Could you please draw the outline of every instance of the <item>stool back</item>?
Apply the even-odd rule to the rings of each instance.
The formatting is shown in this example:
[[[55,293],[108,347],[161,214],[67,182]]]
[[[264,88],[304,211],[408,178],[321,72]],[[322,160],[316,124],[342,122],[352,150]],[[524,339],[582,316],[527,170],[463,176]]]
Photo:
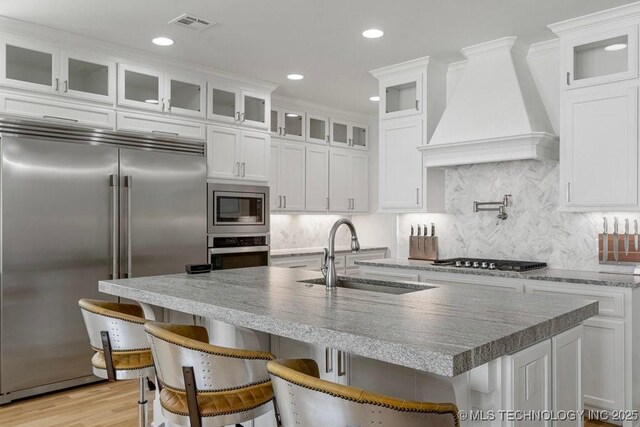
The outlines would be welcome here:
[[[123,304],[105,301],[86,299],[81,299],[79,303],[89,338],[90,344],[96,351],[103,351],[103,346],[101,334],[104,330],[108,333],[112,351],[122,351],[141,350],[150,348],[143,326],[146,321],[141,307],[133,304]]]
[[[306,358],[296,360],[278,360],[269,362],[267,366],[271,377],[275,396],[283,427],[303,425],[308,427],[358,425],[402,426],[407,427],[459,427],[458,411],[455,404],[447,403],[413,402],[380,395],[319,379],[318,367],[315,361]]]

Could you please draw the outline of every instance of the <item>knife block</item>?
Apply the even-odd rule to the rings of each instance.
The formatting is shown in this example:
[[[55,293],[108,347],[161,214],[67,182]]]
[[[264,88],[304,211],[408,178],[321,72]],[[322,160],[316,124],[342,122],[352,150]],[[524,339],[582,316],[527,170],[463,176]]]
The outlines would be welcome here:
[[[629,251],[627,255],[625,255],[624,246],[624,234],[618,234],[618,252],[619,254],[617,263],[614,259],[613,248],[614,234],[608,234],[608,259],[603,262],[603,243],[604,235],[599,233],[598,238],[598,259],[600,264],[605,264],[624,265],[628,264],[633,265],[640,264],[640,245],[638,251],[635,251],[634,240],[634,235],[629,233]]]
[[[438,238],[435,236],[410,236],[409,255],[409,259],[418,260],[427,260],[434,261],[438,259]]]

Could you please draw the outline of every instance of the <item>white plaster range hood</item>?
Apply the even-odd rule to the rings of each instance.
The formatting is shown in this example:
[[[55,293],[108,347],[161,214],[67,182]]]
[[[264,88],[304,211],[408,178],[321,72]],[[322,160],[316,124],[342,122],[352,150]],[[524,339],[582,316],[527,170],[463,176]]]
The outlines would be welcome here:
[[[554,133],[526,60],[528,46],[512,36],[465,48],[461,51],[468,60],[466,68],[448,105],[428,144],[418,148],[424,155],[426,167],[441,167],[480,163],[529,159],[546,160],[558,160],[558,138]]]

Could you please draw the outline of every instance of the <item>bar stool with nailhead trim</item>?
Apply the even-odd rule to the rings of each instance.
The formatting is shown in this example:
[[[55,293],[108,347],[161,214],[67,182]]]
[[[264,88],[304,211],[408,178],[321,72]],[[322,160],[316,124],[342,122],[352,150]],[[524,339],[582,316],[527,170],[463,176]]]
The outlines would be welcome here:
[[[190,325],[179,325],[151,322],[145,324],[157,370],[157,375],[160,392],[160,402],[163,414],[168,421],[182,426],[201,427],[218,427],[250,421],[273,410],[273,392],[266,366],[267,362],[275,358],[271,353],[258,351],[228,348],[211,345],[206,328]]]
[[[379,426],[428,427],[459,427],[458,411],[456,405],[451,403],[437,403],[408,401],[380,395],[320,379],[317,363],[311,359],[271,360],[267,365],[271,378],[275,396],[277,400],[278,425],[286,427],[297,426],[314,427],[337,426],[363,426],[374,425]]]
[[[79,303],[89,337],[90,344],[95,353],[91,361],[95,376],[113,381],[139,379],[138,423],[139,427],[147,427],[147,414],[145,392],[145,380],[151,390],[155,390],[155,386],[147,379],[156,375],[149,342],[144,331],[144,325],[148,320],[144,318],[143,309],[137,305],[87,299],[81,299]]]

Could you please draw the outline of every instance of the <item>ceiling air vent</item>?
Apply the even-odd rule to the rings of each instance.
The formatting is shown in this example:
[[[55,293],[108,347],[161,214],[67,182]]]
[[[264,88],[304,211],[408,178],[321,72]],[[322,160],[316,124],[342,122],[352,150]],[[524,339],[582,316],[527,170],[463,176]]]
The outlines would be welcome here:
[[[184,28],[188,28],[199,32],[207,29],[216,23],[206,19],[198,17],[188,13],[185,13],[169,21],[170,24],[174,24],[180,26]]]

